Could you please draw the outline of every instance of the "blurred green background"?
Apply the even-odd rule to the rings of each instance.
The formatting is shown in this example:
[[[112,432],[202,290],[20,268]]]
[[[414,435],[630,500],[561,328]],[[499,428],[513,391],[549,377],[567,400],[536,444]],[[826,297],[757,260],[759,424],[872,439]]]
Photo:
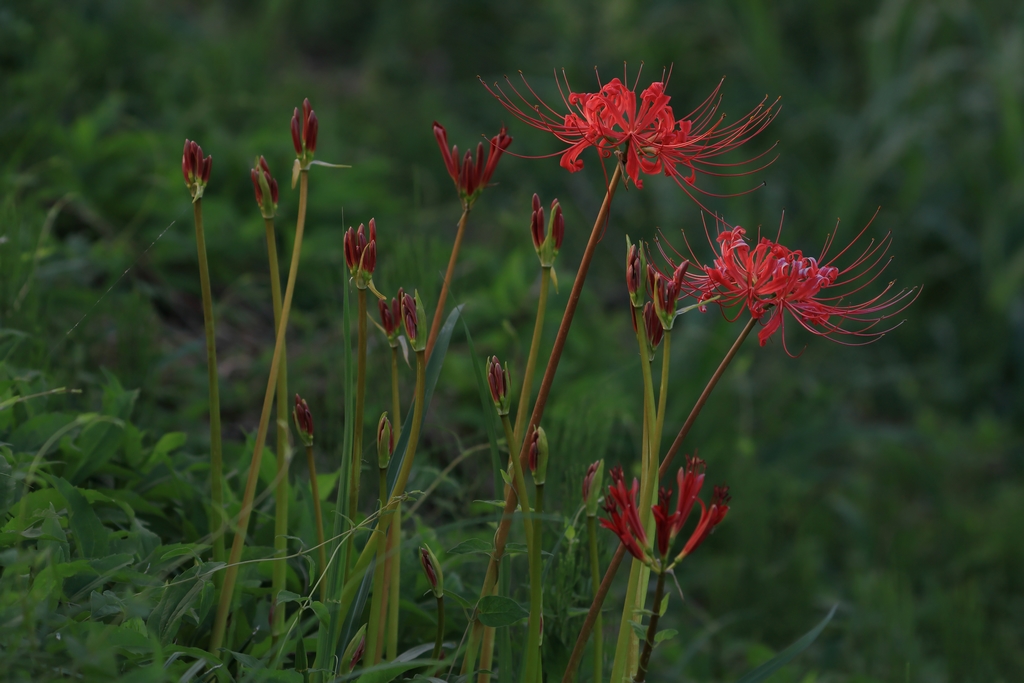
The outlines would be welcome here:
[[[255,427],[271,349],[272,318],[262,225],[247,174],[255,154],[265,154],[282,186],[279,228],[290,245],[296,194],[286,188],[292,153],[287,127],[292,108],[308,95],[321,121],[317,158],[354,165],[350,171],[313,170],[309,222],[289,345],[291,387],[310,401],[327,468],[341,436],[342,229],[376,217],[379,233],[377,285],[385,292],[416,286],[432,309],[460,210],[429,128],[437,119],[462,150],[508,123],[516,155],[542,155],[560,149],[550,137],[514,121],[478,83],[522,71],[542,94],[556,96],[552,70],[563,68],[578,91],[628,70],[643,86],[672,64],[669,92],[678,115],[697,105],[724,75],[724,110],[739,117],[764,97],[782,96],[782,113],[753,149],[779,141],[779,160],[753,177],[704,186],[725,193],[767,183],[751,195],[707,202],[734,224],[775,230],[785,209],[784,242],[814,254],[840,217],[840,242],[853,237],[881,206],[870,234],[894,233],[889,277],[924,288],[901,328],[871,346],[853,349],[797,333],[786,341],[801,357],[749,341],[712,399],[687,444],[709,461],[709,479],[729,481],[735,499],[729,521],[679,572],[687,601],[674,603],[670,625],[681,634],[657,651],[652,680],[730,680],[796,638],[838,602],[837,617],[814,646],[777,677],[781,681],[1014,681],[1024,679],[1024,433],[1024,7],[1013,1],[664,2],[568,0],[544,2],[179,2],[96,1],[0,3],[0,326],[28,335],[17,351],[18,366],[85,390],[79,405],[98,404],[103,368],[140,391],[134,422],[151,433],[187,431],[191,453],[203,454],[207,443],[205,362],[191,211],[178,164],[183,139],[196,139],[215,160],[204,204],[216,307],[225,434],[236,454]],[[659,227],[677,245],[681,228],[706,257],[699,210],[669,179],[650,178],[642,190],[620,191],[586,287],[546,419],[563,513],[574,513],[581,471],[594,459],[631,463],[639,443],[640,378],[621,271],[624,234],[651,240]],[[567,238],[557,265],[562,288],[549,307],[560,311],[601,197],[602,168],[591,152],[584,171],[570,176],[553,159],[505,158],[472,215],[455,286],[480,353],[496,353],[522,371],[532,324],[539,275],[528,234],[529,196],[558,197],[566,210]],[[424,448],[436,471],[467,446],[486,442],[470,360],[457,333],[428,420]],[[668,429],[672,435],[739,328],[711,313],[688,315],[677,324]],[[487,456],[467,461],[421,511],[427,523],[456,521],[476,499],[493,497]],[[569,556],[557,567],[548,650],[575,635],[588,582]],[[387,402],[386,350],[377,337],[371,350],[370,417]],[[545,342],[552,340],[558,315],[550,315]]]

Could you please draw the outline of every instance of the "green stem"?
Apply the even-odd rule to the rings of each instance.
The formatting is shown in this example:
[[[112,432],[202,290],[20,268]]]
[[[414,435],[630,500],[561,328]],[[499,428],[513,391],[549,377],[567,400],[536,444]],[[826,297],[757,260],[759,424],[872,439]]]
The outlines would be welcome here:
[[[386,535],[390,530],[381,531],[380,523],[374,533],[377,537],[376,548],[376,559],[372,582],[372,594],[368,627],[367,632],[367,646],[364,660],[371,666],[379,663],[383,648],[385,617],[384,589],[385,583],[385,568],[387,552],[387,546]],[[387,503],[387,472],[386,468],[379,468],[379,501],[382,518],[385,513],[385,507]]]
[[[592,588],[595,601],[600,591],[601,578],[599,562],[596,523],[596,516],[587,515],[587,526],[589,542]],[[603,625],[599,610],[596,619],[594,645],[594,664],[593,683],[602,683],[603,655]]]
[[[215,322],[202,212],[202,198],[193,202],[201,290],[207,355],[209,395],[210,435],[210,472],[211,500],[210,531],[213,537],[213,561],[223,563],[225,556],[225,514],[223,496],[223,472],[221,422],[216,347]]]
[[[666,411],[671,351],[671,330],[665,330],[662,345],[662,371],[660,381],[655,430],[655,435],[652,441],[652,453],[660,454],[660,447]]]
[[[426,345],[426,356],[429,358],[439,333],[447,296],[454,273],[455,267],[470,211],[470,207],[466,205],[460,218],[455,239],[435,312]]]
[[[277,484],[275,490],[275,529],[274,544],[276,560],[273,564],[271,595],[276,605],[278,594],[286,587],[287,567],[285,559],[287,551],[289,488],[288,473],[289,465],[288,430],[287,347],[284,343],[281,362],[277,380],[277,417],[276,432]],[[274,220],[266,217],[265,224],[275,329],[280,325],[282,297]],[[276,609],[272,631],[274,643],[279,638],[285,627],[285,609]]]
[[[436,598],[437,604],[437,625],[434,648],[432,654],[432,659],[439,660],[442,652],[445,624],[445,617],[444,600],[443,595]]]
[[[307,462],[309,471],[315,518],[319,560],[318,571],[321,601],[326,603],[327,593],[326,573],[327,569],[325,533],[323,523],[319,489],[314,456],[313,448],[310,444],[306,449]]]
[[[397,435],[401,433],[401,412],[400,408],[399,375],[398,347],[394,346],[390,348],[392,352],[391,367],[392,414],[392,433]]]
[[[357,315],[358,325],[356,390],[352,456],[349,481],[348,518],[355,524],[358,510],[362,456],[363,422],[365,391],[367,338],[366,289],[357,289],[358,311]],[[350,565],[353,543],[349,542],[346,549],[346,566]]]
[[[640,658],[636,676],[633,683],[643,683],[645,680],[650,657],[653,650],[654,642],[657,631],[657,627],[660,616],[660,611],[664,590],[664,572],[660,572],[657,579],[652,613],[647,631],[643,650]]]
[[[530,403],[533,378],[543,330],[543,326],[550,283],[550,267],[542,267],[541,274],[540,295],[538,301],[535,324],[533,332],[518,405],[514,427],[514,432],[517,444],[523,439],[527,414]]]
[[[223,644],[227,621],[231,605],[243,547],[253,503],[277,380],[282,357],[286,330],[292,302],[303,240],[308,188],[308,171],[302,171],[300,175],[299,207],[292,255],[280,322],[278,326],[274,351],[251,463],[237,523],[237,528],[233,541],[220,595],[211,638],[209,651],[216,655]]]
[[[401,524],[402,506],[400,502],[395,509],[395,519],[390,527],[388,535],[388,557],[386,570],[388,574],[389,586],[387,591],[388,604],[386,656],[389,661],[393,661],[397,655],[399,615],[401,558],[400,554],[401,540]]]

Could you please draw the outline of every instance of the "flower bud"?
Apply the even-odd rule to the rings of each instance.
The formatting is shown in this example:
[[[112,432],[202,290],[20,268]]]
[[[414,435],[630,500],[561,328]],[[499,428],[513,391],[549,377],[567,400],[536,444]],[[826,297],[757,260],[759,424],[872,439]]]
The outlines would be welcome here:
[[[508,415],[510,408],[510,392],[511,382],[506,362],[504,369],[495,355],[488,361],[487,374],[491,395],[499,416]]]
[[[202,198],[206,184],[207,184],[212,166],[212,155],[204,158],[202,149],[196,142],[186,139],[183,150],[182,161],[182,172],[186,184],[194,201]]]
[[[549,453],[548,442],[545,431],[541,426],[537,426],[533,432],[531,438],[531,443],[529,457],[529,467],[536,485],[543,485],[546,480],[546,472],[548,464],[548,457]]]
[[[379,469],[387,469],[395,446],[391,423],[385,411],[379,419],[377,431],[377,441],[378,463]]]
[[[341,667],[344,673],[349,673],[353,671],[363,656],[365,649],[367,624],[364,623],[351,640],[345,650],[341,660]]]
[[[316,146],[318,127],[318,121],[307,97],[303,102],[301,116],[299,109],[295,107],[291,123],[291,134],[294,148],[301,167],[307,170],[314,157]]]
[[[260,156],[256,161],[251,171],[251,178],[254,188],[256,200],[262,215],[266,219],[274,218],[278,204],[279,190],[277,181],[271,176],[268,165],[264,157]]]
[[[293,419],[300,439],[305,446],[312,446],[314,437],[313,420],[311,413],[305,400],[301,398],[299,394],[295,394],[295,406],[293,410]]]
[[[591,464],[588,468],[583,480],[582,493],[587,515],[594,518],[597,514],[598,504],[603,483],[603,476],[604,464],[602,459]]]
[[[564,218],[558,199],[552,200],[550,215],[545,233],[544,220],[544,211],[536,194],[533,198],[533,212],[531,218],[531,233],[537,254],[542,267],[551,268],[561,246],[564,235]]]
[[[390,345],[393,348],[398,346],[398,336],[401,330],[401,312],[398,298],[392,298],[390,306],[382,299],[378,299],[378,304],[381,317],[382,326],[387,337]]]
[[[466,151],[460,162],[458,147],[454,145],[449,149],[445,128],[435,121],[433,125],[433,132],[442,155],[446,170],[453,182],[464,207],[470,208],[484,188],[488,185],[500,158],[512,141],[504,128],[488,142],[486,164],[484,160],[485,145],[479,142],[475,156],[471,151]]]
[[[428,582],[435,597],[439,599],[444,596],[443,581],[443,576],[440,564],[432,551],[428,546],[424,545],[419,548],[419,559]]]
[[[362,223],[356,231],[350,227],[346,232],[343,239],[344,252],[346,263],[357,288],[366,289],[371,281],[376,261],[376,251],[375,240],[376,236],[375,219],[370,219],[369,226],[369,239],[367,239],[366,226]]]
[[[412,296],[399,289],[399,298],[401,305],[403,326],[408,340],[414,351],[419,352],[424,351],[426,346],[426,336],[418,334],[419,323],[426,324],[426,313],[421,298],[416,290]]]
[[[631,302],[634,308],[639,308],[643,306],[644,298],[644,292],[642,286],[642,279],[646,270],[646,264],[643,252],[637,245],[632,244],[627,235],[626,279],[627,289],[629,293]]]

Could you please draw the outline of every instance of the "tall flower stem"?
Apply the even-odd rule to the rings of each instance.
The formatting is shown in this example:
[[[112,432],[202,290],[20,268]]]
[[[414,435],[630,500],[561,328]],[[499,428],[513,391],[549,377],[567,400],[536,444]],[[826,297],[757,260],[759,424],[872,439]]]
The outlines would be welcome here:
[[[598,593],[592,602],[578,636],[562,679],[562,683],[571,683],[581,660],[586,643],[597,620],[605,598],[626,553],[625,547],[620,544],[607,568]],[[751,318],[740,333],[703,390],[680,431],[662,460],[659,470],[659,477],[664,476],[670,467],[672,459],[681,446],[713,390],[757,321]]]
[[[349,480],[348,515],[351,523],[355,523],[358,509],[362,455],[363,422],[366,372],[367,334],[366,290],[359,288],[357,292],[358,309],[357,318],[357,362],[355,412],[353,420],[353,445]],[[351,541],[346,545],[346,558],[345,567],[350,566],[353,545]]]
[[[465,205],[459,221],[456,235],[436,309],[433,318],[426,346],[426,354],[429,359],[441,327],[446,300],[454,272],[470,210],[469,206]]]
[[[517,443],[521,443],[525,430],[526,415],[530,405],[532,383],[543,330],[543,325],[551,276],[550,267],[542,267],[541,272],[540,292],[535,323],[521,390],[514,428],[514,432]]]
[[[279,593],[285,588],[287,572],[286,556],[287,552],[289,488],[288,473],[289,466],[288,429],[287,351],[284,343],[277,381],[277,417],[276,432],[277,484],[275,490],[275,533],[274,537],[275,559],[272,571],[272,598],[275,604]],[[265,218],[265,224],[275,331],[280,325],[282,297],[274,221],[270,218]],[[284,629],[285,610],[278,609],[274,611],[273,636],[276,641]],[[322,525],[317,528],[322,534]],[[323,543],[322,537],[317,541]]]
[[[195,225],[207,355],[209,395],[210,435],[210,468],[211,512],[209,525],[213,540],[213,561],[223,562],[226,554],[224,535],[226,530],[223,494],[223,473],[221,423],[216,347],[215,322],[202,211],[202,198],[193,201],[194,219]]]
[[[382,655],[386,621],[386,610],[384,601],[385,569],[387,554],[387,543],[386,538],[391,528],[382,528],[379,522],[377,528],[374,532],[376,536],[376,555],[372,583],[372,594],[367,635],[366,661],[371,666],[378,664]],[[379,502],[381,513],[381,520],[386,513],[385,508],[388,502],[387,485],[387,468],[379,468]]]
[[[604,231],[612,200],[621,178],[621,165],[617,165],[611,178],[578,269],[541,383],[530,421],[524,428],[540,423],[557,368],[594,253]],[[506,497],[503,515],[495,536],[494,549],[491,556],[480,595],[481,598],[492,594],[498,578],[498,564],[503,555],[512,513],[516,505],[514,492],[510,490]],[[472,671],[475,664],[476,651],[474,640],[478,643],[482,625],[475,613],[467,647],[467,653],[463,662],[462,674]],[[521,445],[519,457],[521,462],[525,457],[525,450]]]
[[[663,572],[659,572],[657,578],[652,611],[642,652],[640,657],[636,675],[633,683],[644,683],[651,654],[652,653],[660,615],[661,604],[664,592],[665,577]]]
[[[393,662],[397,654],[400,596],[400,583],[401,561],[400,553],[401,543],[401,526],[402,506],[400,501],[395,508],[395,518],[388,531],[388,553],[385,570],[388,583],[385,591],[387,598],[387,626],[386,659]]]
[[[432,659],[437,660],[440,658],[442,650],[445,625],[445,618],[444,597],[436,597],[437,605],[437,626],[434,646],[431,657]]]
[[[592,588],[595,601],[600,591],[601,578],[598,552],[596,516],[587,515],[587,525],[591,570]],[[594,661],[593,683],[602,683],[603,663],[603,621],[598,611],[595,626],[596,632],[593,651]],[[592,495],[597,495],[595,491]]]
[[[299,207],[293,248],[285,294],[282,306],[281,320],[278,326],[274,351],[251,463],[237,523],[237,527],[230,553],[221,590],[211,638],[209,652],[216,654],[223,644],[227,621],[230,610],[242,552],[258,480],[263,450],[267,434],[271,410],[284,346],[285,334],[293,298],[304,232],[308,190],[308,171],[303,170],[300,174]]]
[[[318,557],[319,563],[317,567],[319,578],[321,602],[326,602],[327,596],[327,584],[325,575],[327,568],[325,533],[323,523],[319,489],[312,444],[305,448],[310,479],[314,510],[318,549]]]
[[[660,381],[655,430],[655,435],[652,441],[652,452],[656,454],[660,453],[660,447],[666,411],[670,362],[671,358],[671,330],[665,330],[662,345],[662,369]]]
[[[391,367],[392,416],[391,414],[393,434],[401,434],[401,415],[399,385],[399,365],[398,346],[391,347],[392,354]]]

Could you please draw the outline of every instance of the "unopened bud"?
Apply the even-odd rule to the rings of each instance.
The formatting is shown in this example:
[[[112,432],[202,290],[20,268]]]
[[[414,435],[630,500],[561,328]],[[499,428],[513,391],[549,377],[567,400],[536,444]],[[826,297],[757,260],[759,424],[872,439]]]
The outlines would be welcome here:
[[[378,461],[379,469],[387,469],[389,465],[391,457],[394,451],[394,437],[391,424],[386,412],[383,412],[378,423],[377,434],[377,443]]]
[[[597,515],[598,503],[603,484],[603,476],[604,464],[602,459],[591,464],[588,468],[583,480],[582,493],[587,515],[593,517]]]
[[[363,624],[359,630],[350,641],[342,657],[341,662],[344,673],[352,672],[363,656],[365,649],[367,624]]]
[[[293,410],[293,418],[300,440],[307,446],[312,446],[314,437],[313,434],[313,419],[311,413],[305,400],[301,398],[299,394],[295,394],[295,406]]]
[[[531,232],[536,251],[542,267],[551,268],[561,246],[564,235],[564,218],[558,199],[552,201],[550,213],[545,232],[544,211],[536,194],[533,199],[534,208],[531,219]]]
[[[265,158],[261,155],[256,161],[251,171],[251,179],[253,183],[256,200],[262,215],[266,219],[270,219],[275,216],[278,204],[279,192],[278,183],[272,176]]]
[[[642,282],[646,269],[646,265],[643,250],[632,244],[627,235],[626,279],[627,289],[629,293],[631,302],[634,308],[642,307],[644,300],[644,294]]]
[[[183,150],[182,163],[183,176],[194,202],[201,199],[212,168],[212,155],[204,158],[202,149],[196,142],[186,139]]]
[[[419,548],[419,559],[425,575],[433,593],[436,598],[442,598],[444,595],[443,582],[443,576],[440,564],[432,551],[428,546],[424,545]]]
[[[343,249],[347,266],[357,288],[366,289],[371,281],[376,262],[376,249],[375,240],[376,236],[375,219],[370,219],[369,224],[369,238],[364,224],[360,224],[357,231],[350,227],[346,232],[343,239]]]
[[[307,97],[303,102],[301,115],[298,108],[294,109],[291,125],[291,134],[294,148],[301,167],[307,170],[313,159],[316,147],[318,127],[318,121]]]
[[[499,416],[508,415],[511,401],[510,394],[511,382],[507,364],[503,368],[496,356],[492,356],[488,362],[487,375],[491,396]]]
[[[426,326],[426,313],[421,298],[416,290],[412,296],[399,289],[399,296],[402,312],[402,319],[407,339],[414,351],[419,352],[424,351],[426,346],[426,336],[418,334],[420,324]]]
[[[536,485],[543,485],[546,480],[546,472],[548,464],[548,457],[549,453],[548,442],[544,429],[539,426],[532,433],[529,457],[529,467]]]
[[[381,323],[390,345],[393,348],[398,346],[398,336],[401,330],[401,310],[398,298],[392,298],[390,305],[383,299],[378,299],[378,303],[381,319]]]

